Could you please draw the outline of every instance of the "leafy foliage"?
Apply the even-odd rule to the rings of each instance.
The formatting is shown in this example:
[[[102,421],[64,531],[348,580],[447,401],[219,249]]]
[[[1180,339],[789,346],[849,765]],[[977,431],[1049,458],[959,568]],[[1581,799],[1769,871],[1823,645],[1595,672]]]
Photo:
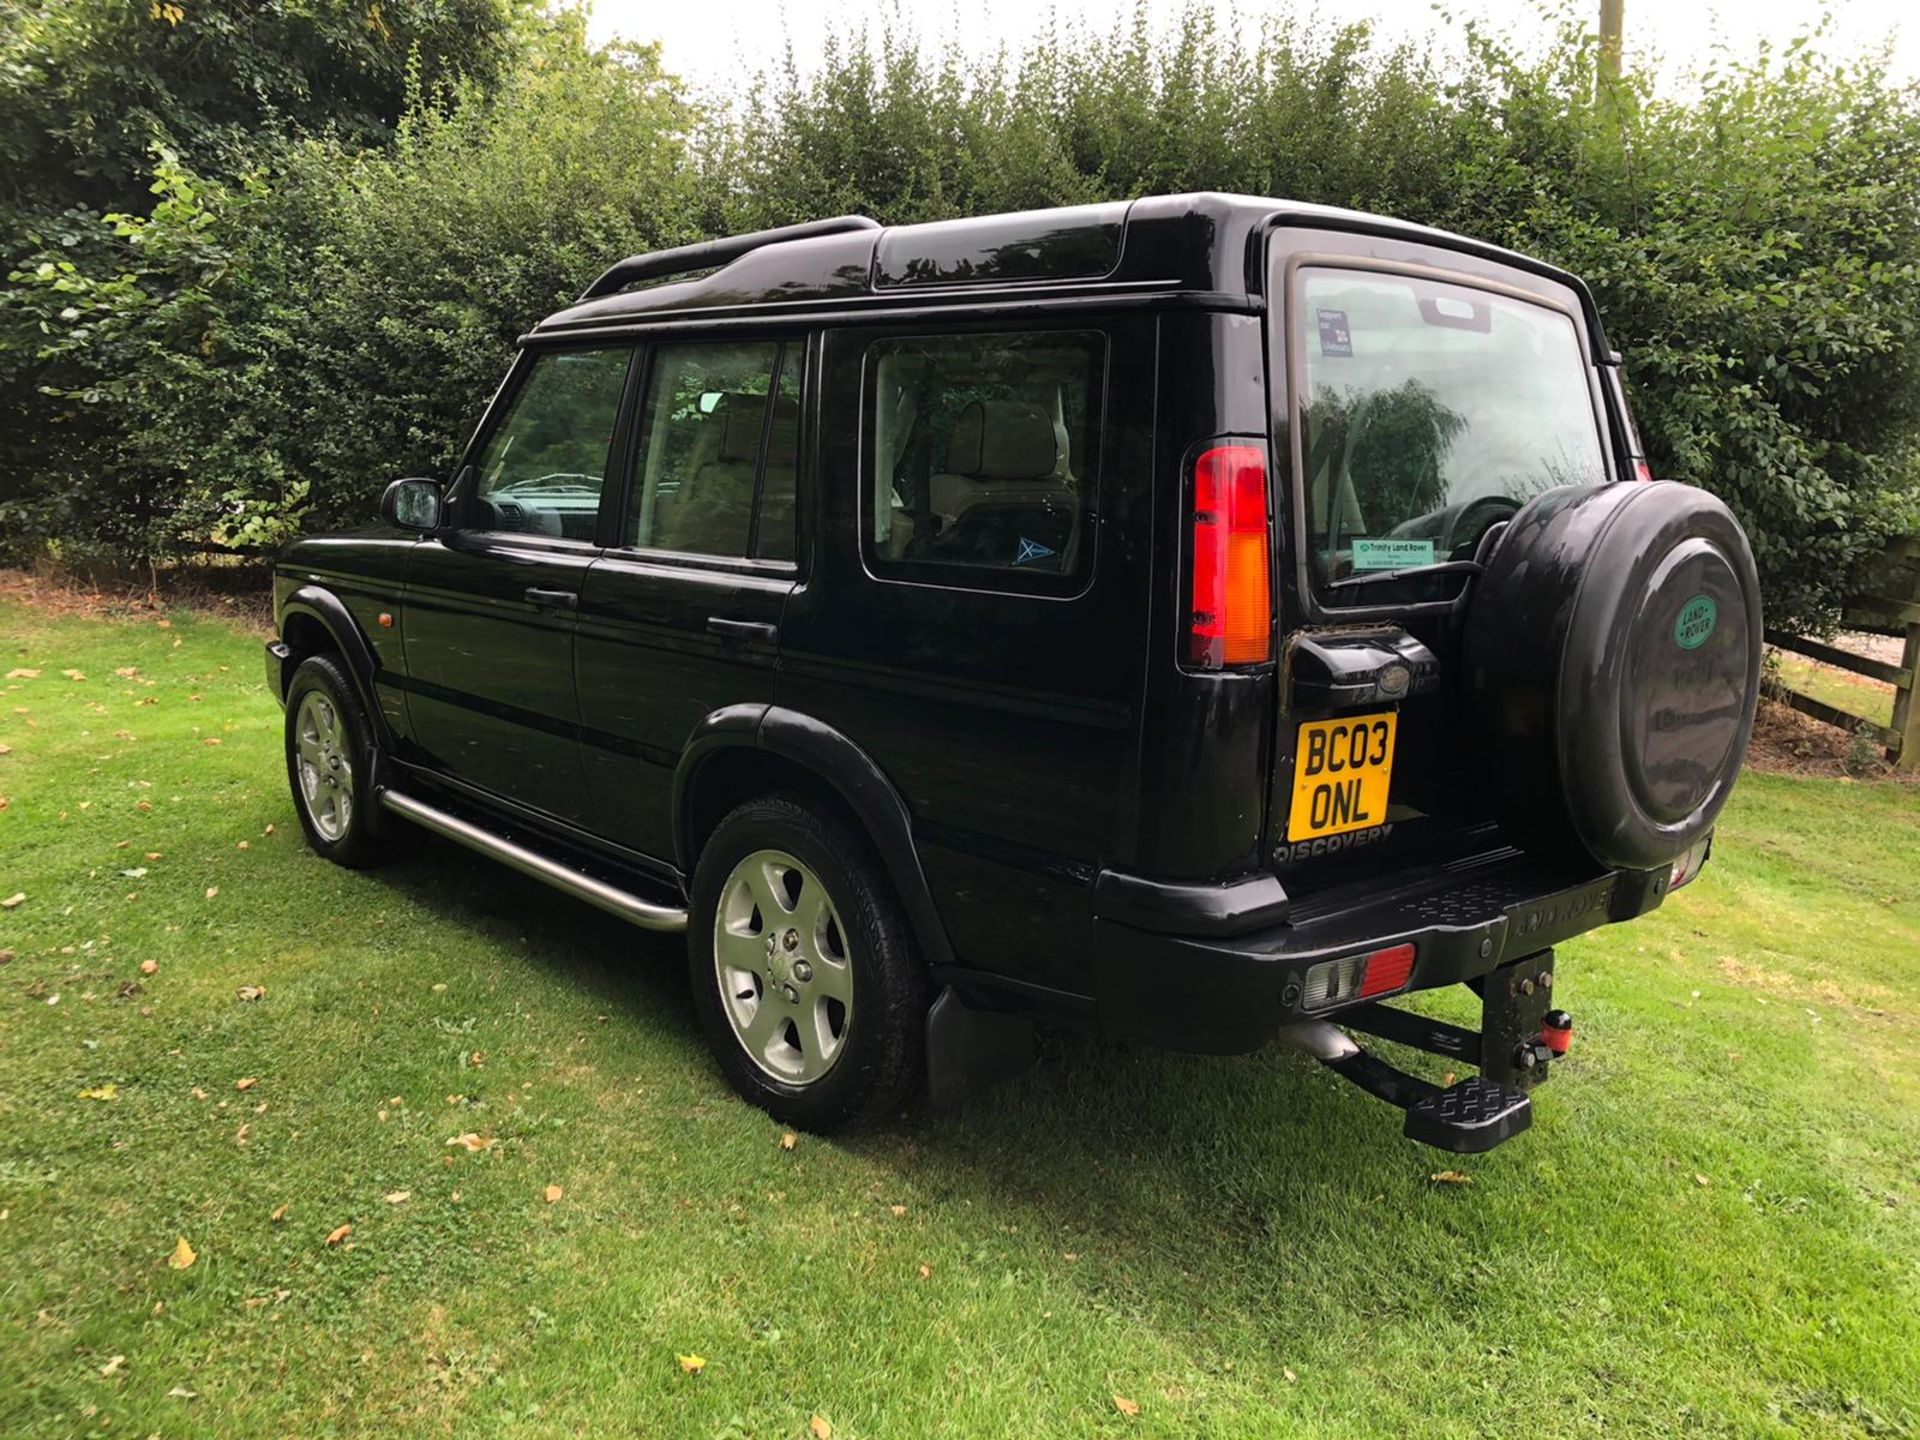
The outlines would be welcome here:
[[[77,206],[99,210],[132,209],[146,187],[150,147],[164,145],[203,169],[229,174],[246,167],[264,131],[329,132],[356,146],[385,140],[405,107],[409,71],[431,84],[457,76],[490,85],[513,60],[512,31],[523,0],[74,0],[0,0],[0,216],[42,216]]]
[[[1163,41],[1138,16],[1101,35],[1062,29],[1017,59],[930,55],[900,33],[843,37],[819,69],[760,76],[724,108],[694,113],[647,50],[588,51],[576,16],[523,28],[511,79],[434,91],[423,68],[391,145],[367,152],[357,122],[225,170],[173,146],[158,152],[151,213],[105,223],[76,211],[49,220],[0,297],[0,396],[41,391],[45,414],[0,453],[0,523],[22,543],[132,557],[200,543],[265,543],[301,524],[365,516],[383,481],[407,470],[444,471],[508,358],[511,338],[620,253],[849,210],[899,222],[1198,188],[1272,194],[1391,213],[1477,235],[1561,263],[1586,278],[1622,351],[1656,472],[1724,494],[1753,534],[1774,620],[1820,625],[1888,533],[1920,528],[1920,315],[1909,302],[1920,268],[1920,99],[1869,58],[1822,60],[1811,43],[1706,70],[1683,100],[1656,96],[1634,80],[1600,85],[1592,40],[1570,28],[1546,60],[1522,60],[1473,30],[1465,72],[1443,74],[1425,52],[1377,43],[1366,28],[1274,19],[1254,46],[1222,34],[1196,9]]]

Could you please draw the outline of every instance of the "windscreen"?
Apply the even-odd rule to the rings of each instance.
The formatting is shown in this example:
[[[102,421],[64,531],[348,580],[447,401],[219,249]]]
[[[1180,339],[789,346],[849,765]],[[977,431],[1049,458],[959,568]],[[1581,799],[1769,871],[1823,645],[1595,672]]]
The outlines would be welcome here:
[[[1316,584],[1333,599],[1399,572],[1473,557],[1482,538],[1532,496],[1559,485],[1603,482],[1606,472],[1588,372],[1572,318],[1560,310],[1491,291],[1396,273],[1306,267],[1299,272],[1293,317],[1303,403],[1300,424],[1310,552]]]

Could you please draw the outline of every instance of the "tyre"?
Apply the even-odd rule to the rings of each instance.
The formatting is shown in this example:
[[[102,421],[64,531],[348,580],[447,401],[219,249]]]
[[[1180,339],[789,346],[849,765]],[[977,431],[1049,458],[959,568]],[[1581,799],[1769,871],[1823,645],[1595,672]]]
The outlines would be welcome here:
[[[1739,774],[1754,722],[1761,670],[1762,617],[1757,573],[1747,538],[1726,506],[1705,491],[1670,481],[1554,489],[1528,502],[1493,549],[1468,612],[1464,635],[1468,724],[1509,836],[1534,851],[1583,854],[1610,868],[1649,869],[1670,863],[1710,831]]]
[[[369,866],[391,857],[387,837],[377,832],[373,787],[373,732],[351,681],[335,656],[323,654],[306,658],[296,670],[288,688],[285,710],[285,747],[289,779],[297,814],[310,846],[323,857],[350,869]]]
[[[785,1123],[821,1133],[890,1111],[905,1102],[924,1079],[924,1025],[932,994],[929,978],[896,895],[865,838],[838,816],[795,795],[769,795],[744,803],[722,820],[701,852],[693,881],[689,939],[691,988],[704,1030],[721,1069],[739,1093]]]

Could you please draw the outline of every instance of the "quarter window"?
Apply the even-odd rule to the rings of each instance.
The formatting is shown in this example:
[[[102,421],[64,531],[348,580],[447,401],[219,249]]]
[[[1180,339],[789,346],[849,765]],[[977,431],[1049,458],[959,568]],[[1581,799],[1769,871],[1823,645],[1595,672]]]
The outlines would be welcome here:
[[[876,573],[946,583],[1058,593],[1075,589],[1090,567],[1104,337],[1092,331],[907,337],[878,341],[868,351],[867,558]]]
[[[765,342],[662,345],[655,350],[644,406],[627,543],[638,547],[715,556],[791,559],[794,553],[795,487],[798,447],[801,343]]]
[[[477,461],[473,524],[482,529],[592,540],[632,351],[624,347],[536,354]]]

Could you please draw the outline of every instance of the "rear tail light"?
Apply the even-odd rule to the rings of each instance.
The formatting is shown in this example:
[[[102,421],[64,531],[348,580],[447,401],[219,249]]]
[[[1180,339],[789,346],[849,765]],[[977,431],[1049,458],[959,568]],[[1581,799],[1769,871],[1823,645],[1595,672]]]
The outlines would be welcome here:
[[[1366,954],[1318,963],[1308,970],[1303,988],[1302,1009],[1318,1010],[1340,1002],[1361,1000],[1402,990],[1409,982],[1416,950],[1412,943],[1402,943]]]
[[[1710,854],[1712,838],[1709,834],[1673,861],[1670,875],[1669,892],[1676,890],[1689,883],[1699,875]]]
[[[1654,478],[1647,460],[1642,459],[1634,461],[1634,480],[1641,482],[1651,482]]]
[[[1188,660],[1193,667],[1210,670],[1261,663],[1271,659],[1273,629],[1268,483],[1264,448],[1255,445],[1233,444],[1209,448],[1195,460],[1192,489],[1191,596]]]

